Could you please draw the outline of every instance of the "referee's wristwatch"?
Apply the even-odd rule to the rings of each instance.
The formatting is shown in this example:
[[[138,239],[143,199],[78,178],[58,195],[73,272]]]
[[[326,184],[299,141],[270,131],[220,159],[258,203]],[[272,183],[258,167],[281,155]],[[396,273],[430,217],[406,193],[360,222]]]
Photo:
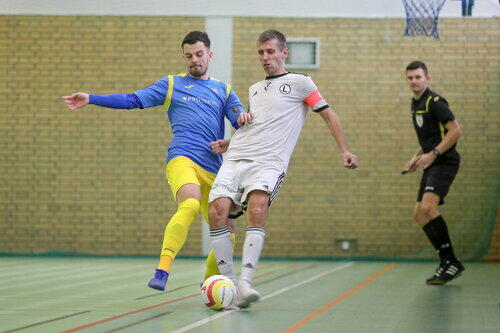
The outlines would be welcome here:
[[[441,154],[439,150],[435,148],[434,149],[433,147],[432,152],[436,157],[439,157]]]

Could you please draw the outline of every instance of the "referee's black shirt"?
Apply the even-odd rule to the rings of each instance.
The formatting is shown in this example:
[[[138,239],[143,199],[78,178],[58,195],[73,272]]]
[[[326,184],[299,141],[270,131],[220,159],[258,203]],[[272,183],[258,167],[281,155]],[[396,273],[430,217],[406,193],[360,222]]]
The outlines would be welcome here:
[[[440,143],[447,131],[445,127],[446,123],[455,119],[454,115],[449,108],[447,101],[441,96],[427,88],[419,99],[412,98],[411,107],[413,124],[417,134],[420,145],[424,153],[428,153]],[[455,148],[455,144],[439,157],[438,160],[449,159],[459,159],[459,156]]]

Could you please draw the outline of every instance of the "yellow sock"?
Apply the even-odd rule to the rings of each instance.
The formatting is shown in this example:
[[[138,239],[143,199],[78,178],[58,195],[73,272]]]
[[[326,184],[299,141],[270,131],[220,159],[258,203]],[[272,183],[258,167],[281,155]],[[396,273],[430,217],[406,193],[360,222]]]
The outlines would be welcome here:
[[[220,272],[218,268],[217,263],[215,256],[214,250],[212,249],[208,255],[206,262],[206,267],[204,280],[211,276],[220,274]],[[233,248],[234,248],[236,240],[236,235],[232,232],[231,237],[233,244]]]
[[[169,256],[165,255],[161,255],[160,258],[160,260],[157,268],[169,272],[170,270],[170,268],[173,262],[173,258]]]
[[[180,203],[177,212],[172,217],[165,230],[160,260],[158,268],[169,271],[170,267],[176,256],[186,241],[190,225],[197,219],[200,209],[200,202],[194,198],[190,198]]]
[[[220,273],[217,264],[215,256],[214,250],[212,249],[209,254],[206,261],[206,267],[204,280],[205,280],[209,277],[214,275],[218,275]]]

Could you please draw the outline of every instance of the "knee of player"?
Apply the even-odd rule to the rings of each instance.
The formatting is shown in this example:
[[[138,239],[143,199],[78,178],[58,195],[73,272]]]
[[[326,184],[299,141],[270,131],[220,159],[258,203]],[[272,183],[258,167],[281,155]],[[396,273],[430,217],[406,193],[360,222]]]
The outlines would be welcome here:
[[[222,206],[216,201],[215,201],[210,204],[208,215],[209,219],[209,225],[212,227],[217,227],[221,226],[222,223],[225,224],[228,216],[224,216],[224,210]]]
[[[263,226],[265,223],[265,218],[268,208],[264,204],[261,204],[257,205],[249,206],[247,210],[247,214],[250,221],[249,221],[251,225],[259,226]]]
[[[420,207],[421,202],[418,202],[416,206],[414,208],[413,212],[413,216],[414,220],[418,222],[420,217],[422,214]]]
[[[413,212],[413,216],[414,220],[418,222],[419,220],[420,214],[421,216],[420,210],[419,208],[415,208]]]
[[[200,206],[201,208],[200,201],[194,198],[190,198],[183,201],[179,204],[178,211],[185,211],[197,216],[200,212]]]
[[[425,216],[427,218],[432,218],[437,212],[437,208],[434,204],[426,202],[421,202],[419,206],[418,211],[416,214]]]

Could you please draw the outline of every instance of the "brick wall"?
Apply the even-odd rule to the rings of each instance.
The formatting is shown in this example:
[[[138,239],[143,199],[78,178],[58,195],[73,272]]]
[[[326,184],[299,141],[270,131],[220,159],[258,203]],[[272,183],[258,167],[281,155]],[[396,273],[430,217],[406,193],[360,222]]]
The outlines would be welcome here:
[[[144,111],[120,111],[88,106],[80,111],[68,111],[59,97],[77,91],[102,94],[135,92],[170,73],[184,72],[180,44],[185,34],[191,30],[204,28],[204,18],[86,17],[0,16],[0,42],[2,82],[0,86],[1,120],[1,161],[2,171],[0,252],[26,253],[51,251],[106,254],[159,254],[164,227],[175,207],[170,190],[164,178],[164,157],[170,137],[170,129],[164,113],[160,107]],[[194,228],[190,243],[186,245],[186,253],[200,253],[200,228]]]
[[[420,175],[399,176],[399,172],[418,145],[409,117],[410,93],[404,81],[404,66],[413,59],[427,61],[432,77],[432,88],[447,98],[466,134],[459,144],[463,165],[442,211],[449,224],[459,255],[471,258],[483,253],[497,200],[498,164],[499,19],[444,19],[440,21],[441,41],[420,37],[403,37],[404,19],[298,19],[234,18],[233,86],[246,105],[248,86],[264,77],[255,52],[256,38],[260,32],[271,27],[281,30],[289,37],[312,37],[321,39],[321,69],[302,71],[312,76],[323,94],[340,116],[352,151],[360,156],[362,165],[357,171],[344,170],[334,143],[320,117],[311,113],[293,156],[287,177],[270,215],[264,256],[325,256],[432,257],[433,253],[411,216]],[[185,71],[178,44],[189,30],[204,29],[204,18],[0,16],[0,83],[1,133],[0,252],[31,253],[52,251],[103,254],[158,254],[164,227],[176,207],[164,178],[164,153],[170,138],[170,131],[162,110],[158,108],[145,111],[116,111],[90,106],[78,111],[68,111],[58,97],[77,91],[100,93],[129,93],[146,86],[165,75]],[[196,223],[181,254],[197,256],[200,252],[200,226]],[[346,252],[339,250],[336,240],[356,240],[356,249]],[[500,247],[495,237],[488,258],[500,259]],[[244,221],[240,219],[240,241],[243,237]]]

